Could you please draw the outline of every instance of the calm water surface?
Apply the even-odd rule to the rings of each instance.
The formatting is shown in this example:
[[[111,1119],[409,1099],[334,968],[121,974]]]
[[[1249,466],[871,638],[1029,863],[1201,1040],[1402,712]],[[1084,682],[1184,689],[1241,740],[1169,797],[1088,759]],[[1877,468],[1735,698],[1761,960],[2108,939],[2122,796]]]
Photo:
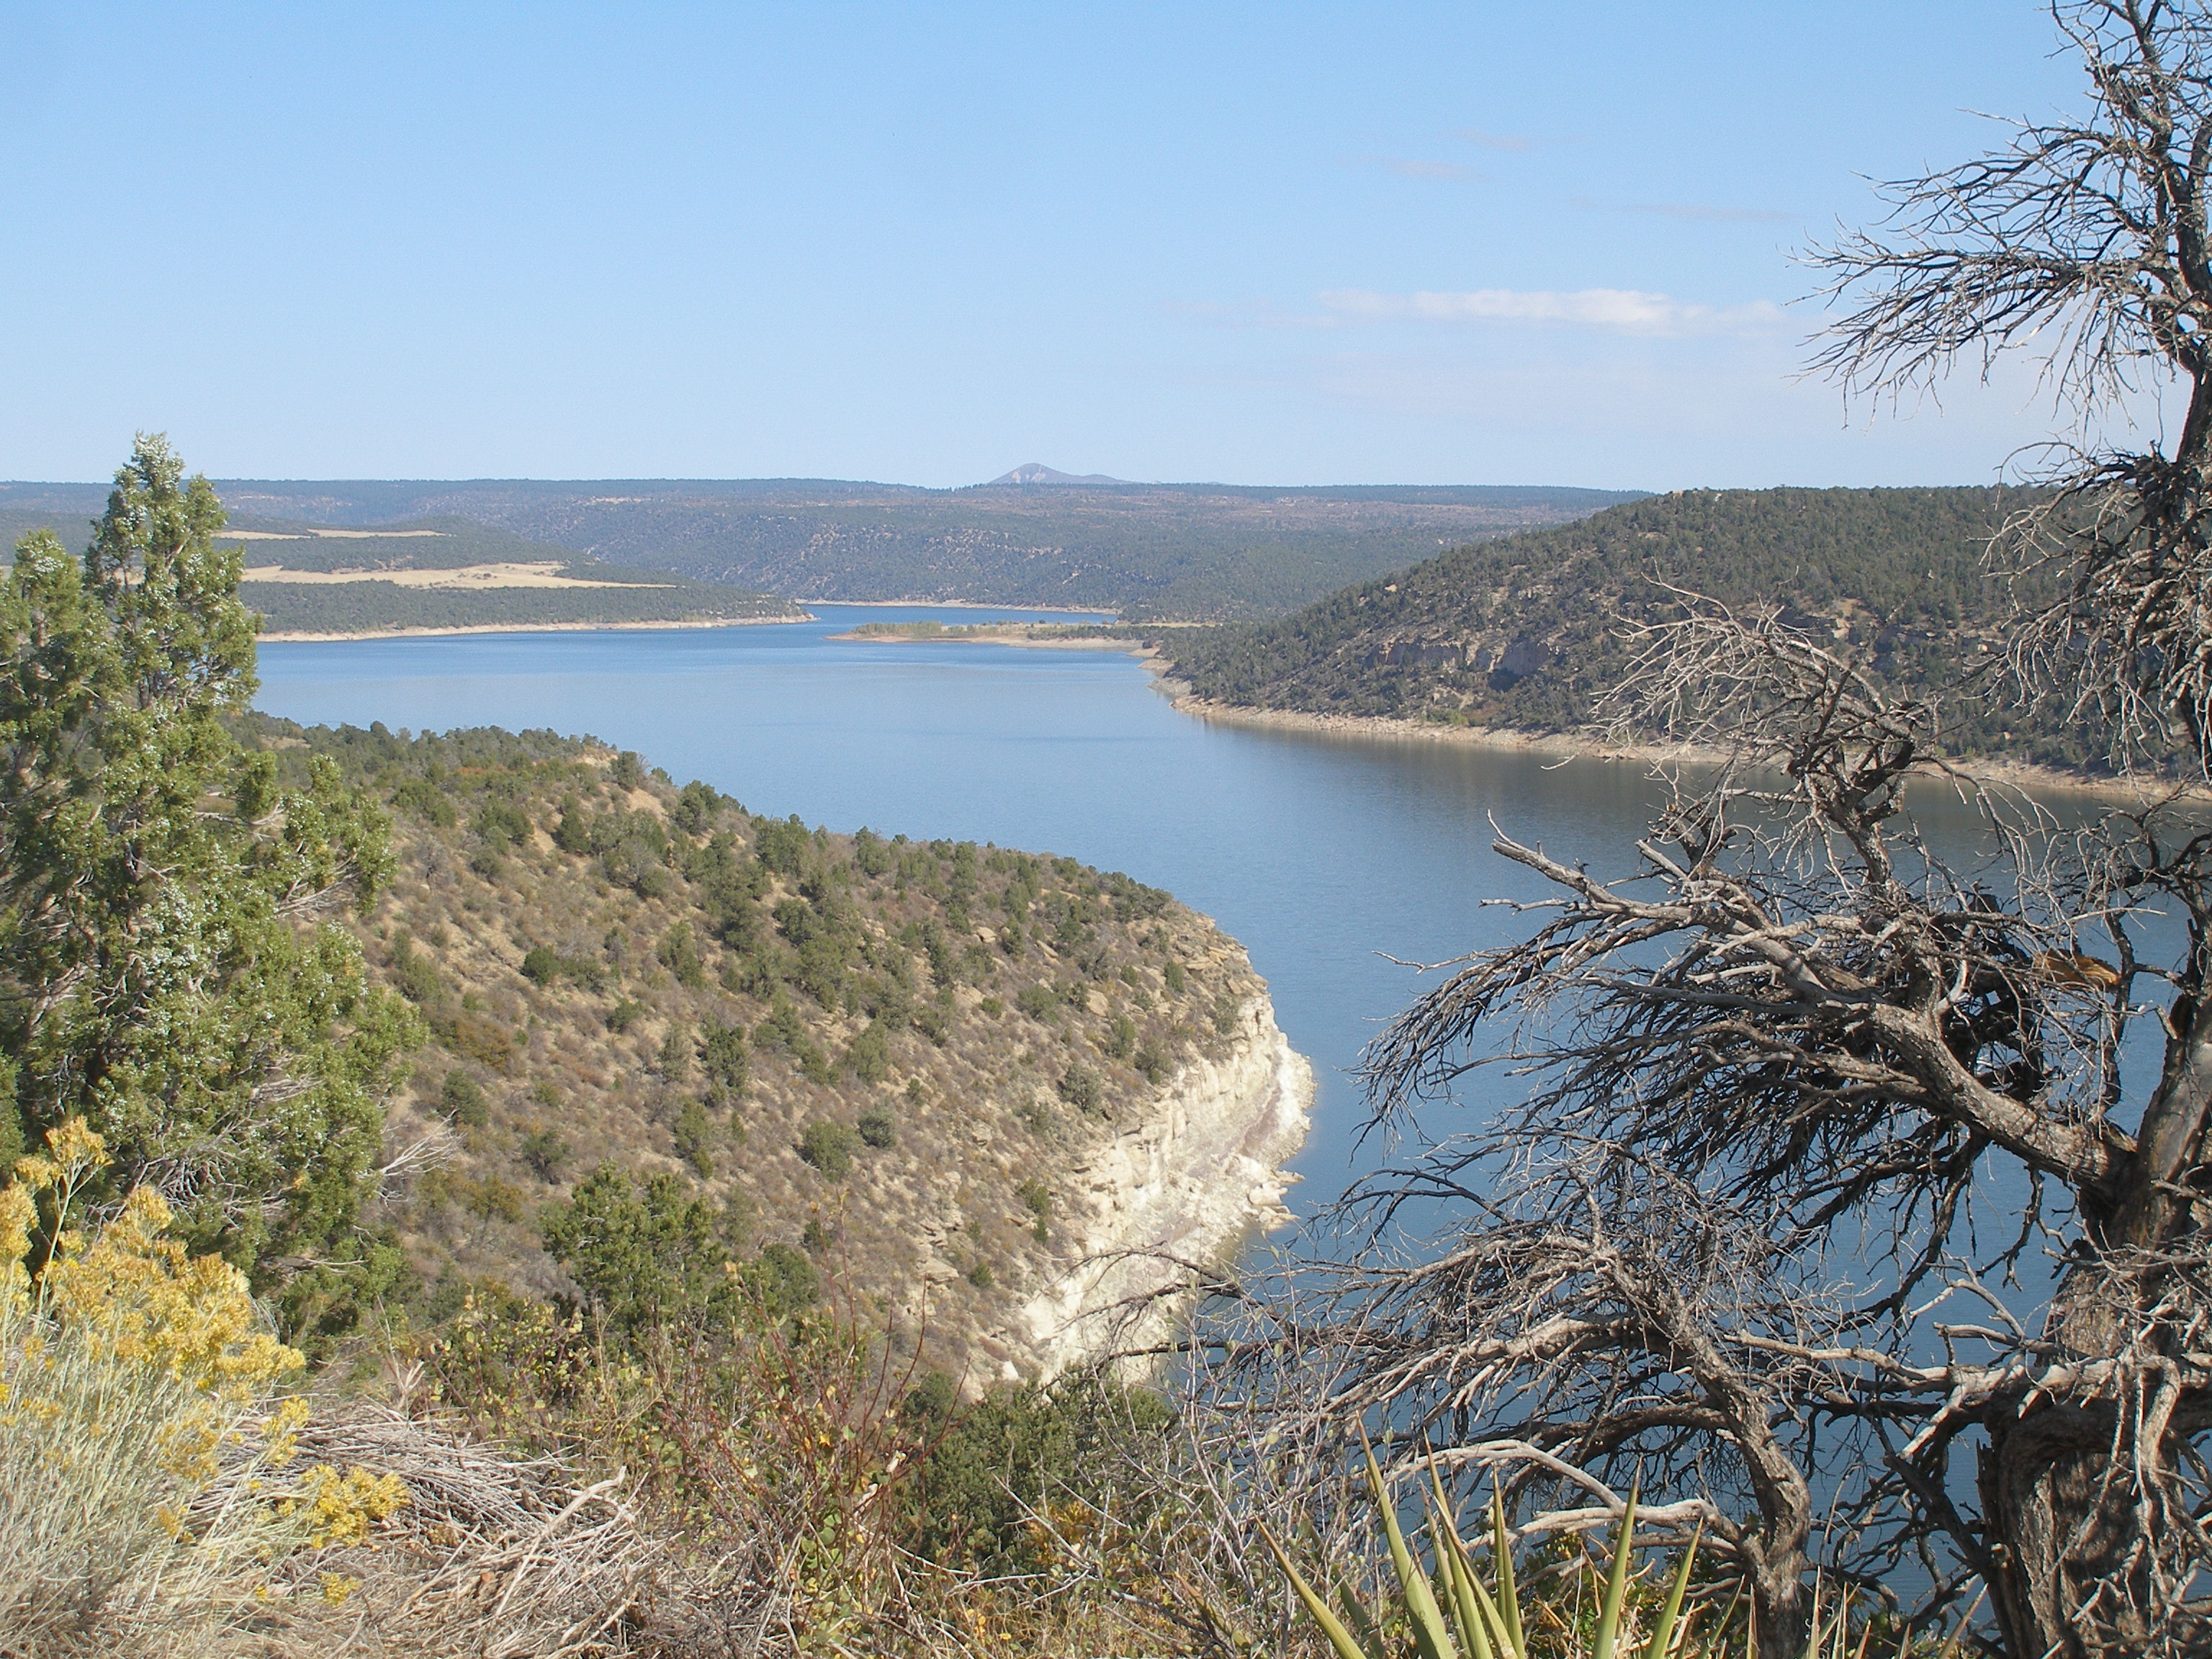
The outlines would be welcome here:
[[[830,639],[859,622],[932,617],[960,623],[1030,613],[817,605],[814,623],[692,630],[575,632],[264,645],[260,708],[297,720],[436,730],[480,724],[590,733],[641,754],[679,781],[701,777],[758,812],[923,838],[962,838],[1070,855],[1170,890],[1242,940],[1271,988],[1281,1026],[1316,1066],[1321,1090],[1293,1205],[1309,1213],[1378,1154],[1355,1146],[1362,1115],[1358,1088],[1346,1075],[1362,1046],[1423,981],[1399,961],[1435,962],[1506,939],[1515,920],[1485,900],[1534,894],[1534,878],[1490,853],[1491,822],[1567,860],[1620,871],[1653,793],[1638,766],[1579,758],[1562,765],[1509,752],[1213,726],[1175,712],[1137,661],[1122,653],[937,643],[870,645]],[[1440,1112],[1434,1132],[1463,1127]],[[1477,1085],[1466,1109],[1488,1104]]]

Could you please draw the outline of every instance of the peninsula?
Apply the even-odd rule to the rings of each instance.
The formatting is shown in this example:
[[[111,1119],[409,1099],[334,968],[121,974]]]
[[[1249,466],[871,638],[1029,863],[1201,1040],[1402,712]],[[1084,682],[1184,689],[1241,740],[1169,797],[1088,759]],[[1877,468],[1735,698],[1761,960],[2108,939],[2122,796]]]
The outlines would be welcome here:
[[[1122,1317],[1130,1298],[1172,1291],[1185,1263],[1222,1263],[1252,1231],[1285,1221],[1283,1164],[1303,1142],[1313,1088],[1241,945],[1161,890],[1064,858],[861,831],[844,836],[766,817],[587,740],[481,731],[418,737],[253,720],[249,738],[290,771],[324,756],[390,805],[398,878],[356,929],[371,972],[423,1012],[432,1042],[389,1116],[393,1140],[441,1146],[439,1164],[387,1216],[431,1292],[494,1281],[536,1297],[580,1291],[539,1212],[663,1179],[719,1216],[724,1249],[773,1261],[785,1276],[832,1278],[882,1310],[894,1336],[969,1387],[1048,1376],[1085,1359],[1155,1340],[1175,1298]]]

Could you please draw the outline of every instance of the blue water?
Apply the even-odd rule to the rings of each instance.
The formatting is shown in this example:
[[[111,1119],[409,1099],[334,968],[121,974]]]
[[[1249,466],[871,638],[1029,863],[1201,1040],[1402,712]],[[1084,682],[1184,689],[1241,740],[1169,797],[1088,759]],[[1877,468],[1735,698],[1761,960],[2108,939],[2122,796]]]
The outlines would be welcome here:
[[[1528,922],[1486,901],[1536,896],[1534,878],[1490,853],[1491,821],[1566,860],[1624,872],[1655,792],[1640,766],[1593,759],[1547,763],[1528,756],[1413,740],[1394,742],[1210,724],[1176,712],[1128,654],[944,643],[864,644],[830,638],[860,622],[927,618],[969,623],[1034,613],[817,605],[814,623],[691,630],[546,633],[264,645],[260,708],[298,720],[430,729],[486,724],[589,733],[640,752],[681,781],[699,776],[757,811],[832,827],[968,839],[1066,854],[1167,888],[1241,939],[1272,988],[1279,1022],[1320,1079],[1314,1133],[1299,1160],[1294,1206],[1310,1212],[1381,1154],[1377,1142],[1355,1146],[1364,1115],[1352,1068],[1362,1047],[1424,981],[1401,962],[1435,962],[1503,940]],[[1489,1073],[1469,1085],[1462,1112],[1479,1115],[1511,1080]],[[1438,1135],[1471,1126],[1449,1109],[1428,1119]]]

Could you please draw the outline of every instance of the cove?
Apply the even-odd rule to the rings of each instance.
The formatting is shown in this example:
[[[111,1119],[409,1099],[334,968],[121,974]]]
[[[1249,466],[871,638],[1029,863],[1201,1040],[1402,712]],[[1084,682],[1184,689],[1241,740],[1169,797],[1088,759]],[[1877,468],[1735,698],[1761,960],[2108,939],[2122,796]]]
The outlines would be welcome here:
[[[1529,922],[1486,901],[1540,897],[1534,877],[1490,853],[1492,825],[1607,875],[1625,873],[1658,791],[1638,763],[1206,723],[1176,711],[1127,654],[927,641],[884,646],[830,638],[867,621],[1036,619],[1018,610],[816,606],[814,623],[698,629],[536,633],[263,645],[259,708],[297,721],[429,730],[487,725],[588,733],[638,752],[679,781],[701,777],[754,811],[851,830],[963,839],[1069,855],[1169,890],[1237,937],[1271,988],[1279,1023],[1318,1077],[1314,1125],[1288,1201],[1308,1217],[1389,1153],[1381,1136],[1358,1141],[1364,1110],[1352,1070],[1363,1045],[1428,981],[1401,963],[1441,961],[1507,940]],[[1457,1107],[1431,1109],[1422,1122],[1431,1135],[1468,1129],[1520,1086],[1499,1072],[1469,1078]],[[1973,838],[1971,812],[1939,799],[1921,809],[1933,836],[1960,847]]]

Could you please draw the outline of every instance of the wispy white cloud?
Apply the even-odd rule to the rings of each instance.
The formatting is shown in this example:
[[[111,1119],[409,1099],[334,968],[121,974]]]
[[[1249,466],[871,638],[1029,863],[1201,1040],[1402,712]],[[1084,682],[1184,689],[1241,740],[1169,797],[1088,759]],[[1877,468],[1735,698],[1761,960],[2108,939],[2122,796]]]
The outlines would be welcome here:
[[[1781,308],[1766,301],[1734,307],[1715,307],[1678,301],[1666,295],[1634,290],[1595,289],[1572,291],[1491,289],[1395,295],[1365,289],[1332,289],[1317,296],[1327,311],[1351,320],[1467,323],[1590,329],[1647,336],[1747,335],[1774,333],[1788,325]]]
[[[1585,196],[1574,198],[1574,206],[1589,210],[1668,217],[1680,220],[1714,222],[1788,222],[1796,221],[1800,216],[1779,210],[1735,207],[1690,203],[1606,203]]]
[[[1511,152],[1527,151],[1534,148],[1534,141],[1524,137],[1494,133],[1471,127],[1456,130],[1453,135],[1462,141],[1486,149]]]

